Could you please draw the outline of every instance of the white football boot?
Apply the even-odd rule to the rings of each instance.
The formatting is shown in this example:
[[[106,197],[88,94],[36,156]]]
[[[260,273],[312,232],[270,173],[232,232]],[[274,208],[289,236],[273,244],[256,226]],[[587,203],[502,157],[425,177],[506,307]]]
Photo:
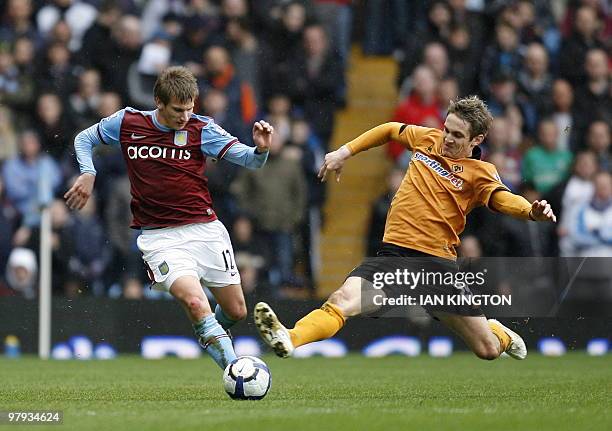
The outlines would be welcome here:
[[[285,358],[291,356],[294,350],[288,330],[283,326],[269,305],[264,302],[258,302],[254,309],[254,320],[261,337],[273,350],[278,357]]]
[[[521,336],[516,333],[505,326],[498,321],[494,319],[488,319],[489,322],[494,322],[503,328],[503,329],[511,339],[511,341],[504,353],[517,360],[522,360],[526,358],[527,354],[527,349],[524,341]]]

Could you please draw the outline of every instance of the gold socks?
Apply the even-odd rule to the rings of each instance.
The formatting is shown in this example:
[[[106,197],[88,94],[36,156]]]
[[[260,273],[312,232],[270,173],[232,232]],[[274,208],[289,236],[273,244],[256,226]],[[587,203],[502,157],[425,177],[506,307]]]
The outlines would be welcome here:
[[[329,338],[336,334],[344,325],[346,319],[338,307],[327,302],[319,309],[314,310],[305,316],[296,323],[294,328],[289,331],[292,343],[296,347],[313,342]]]
[[[489,321],[488,324],[491,330],[498,339],[499,339],[501,348],[501,352],[505,352],[511,342],[511,338],[510,337],[499,324],[495,322]]]

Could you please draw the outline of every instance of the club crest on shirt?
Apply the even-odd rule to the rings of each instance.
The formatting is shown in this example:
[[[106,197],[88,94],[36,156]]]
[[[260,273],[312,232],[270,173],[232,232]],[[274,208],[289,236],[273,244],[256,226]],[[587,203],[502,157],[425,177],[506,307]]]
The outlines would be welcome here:
[[[168,264],[164,261],[163,263],[158,266],[159,272],[160,270],[161,275],[164,275],[168,274],[169,270],[169,268]]]
[[[463,172],[463,167],[462,165],[454,164],[453,163],[452,168],[453,173],[459,173]]]
[[[174,140],[174,144],[178,146],[184,146],[187,144],[188,132],[186,131],[175,131]]]

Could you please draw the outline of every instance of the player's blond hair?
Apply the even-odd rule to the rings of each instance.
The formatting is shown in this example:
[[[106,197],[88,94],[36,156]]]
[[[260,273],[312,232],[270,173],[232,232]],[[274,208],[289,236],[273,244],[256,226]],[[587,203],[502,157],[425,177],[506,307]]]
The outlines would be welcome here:
[[[199,93],[196,78],[190,70],[181,66],[174,66],[166,69],[159,75],[154,86],[154,97],[167,105],[173,98],[180,103],[185,103],[195,100]]]
[[[476,95],[461,98],[457,98],[449,103],[448,114],[455,114],[470,125],[470,139],[481,134],[486,136],[492,124],[493,118],[486,104]]]

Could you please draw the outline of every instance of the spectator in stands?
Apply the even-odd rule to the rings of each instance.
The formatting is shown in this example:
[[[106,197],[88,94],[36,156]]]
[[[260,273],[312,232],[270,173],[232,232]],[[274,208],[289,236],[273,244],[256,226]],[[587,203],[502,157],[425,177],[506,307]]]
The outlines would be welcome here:
[[[369,55],[383,55],[396,54],[403,46],[408,37],[407,30],[413,27],[408,24],[410,17],[409,13],[415,12],[421,2],[392,1],[382,0],[368,0],[364,2],[365,4],[365,14],[368,18],[364,23],[364,39],[363,44],[364,52]]]
[[[247,83],[252,87],[255,94],[255,101],[259,106],[261,101],[260,74],[260,67],[259,44],[257,39],[251,29],[248,20],[244,18],[229,20],[226,25],[226,36],[232,61],[235,67],[238,78],[242,81]]]
[[[110,190],[104,211],[105,229],[110,245],[110,260],[105,278],[108,284],[119,283],[124,276],[139,278],[143,278],[143,265],[141,254],[136,246],[137,232],[129,228],[132,220],[130,209],[131,196],[130,191],[130,184],[127,175],[123,175],[114,178],[110,184]]]
[[[10,51],[5,47],[0,47],[0,105],[8,106],[13,112],[16,125],[21,128],[25,127],[30,117],[33,105],[35,85],[33,59],[34,61],[34,48],[31,40],[25,37],[20,37],[14,41],[12,51]]]
[[[515,78],[522,62],[520,52],[519,37],[515,28],[504,22],[499,22],[495,28],[495,42],[487,47],[483,54],[480,69],[480,89],[483,94],[489,94],[491,84],[495,76],[502,74]]]
[[[487,161],[491,162],[496,166],[503,183],[513,191],[518,190],[521,180],[521,155],[517,148],[518,142],[513,141],[513,134],[511,122],[505,117],[501,116],[495,118],[486,139],[486,143],[485,152]]]
[[[441,80],[448,76],[449,72],[449,62],[447,48],[441,43],[437,42],[433,42],[426,45],[423,54],[423,64],[429,66],[434,73],[437,79]]]
[[[111,257],[111,251],[108,245],[107,238],[103,225],[97,213],[96,206],[96,200],[93,195],[84,207],[74,215],[74,221],[70,229],[71,236],[74,242],[74,253],[71,257],[69,265],[72,272],[81,279],[81,290],[87,289],[95,295],[100,296],[105,294],[104,276]]]
[[[445,118],[447,112],[448,106],[450,101],[455,99],[460,96],[460,91],[457,79],[451,76],[448,76],[440,81],[438,85],[437,97],[439,110],[439,118]]]
[[[596,11],[592,8],[588,6],[584,6],[577,9],[573,34],[567,38],[563,42],[560,52],[560,75],[571,82],[575,86],[579,85],[586,79],[584,67],[587,52],[593,49],[603,48],[603,45],[598,38],[599,25]]]
[[[242,123],[248,126],[253,121],[257,111],[257,107],[254,93],[252,88],[248,83],[241,80],[236,73],[235,67],[232,63],[228,52],[226,48],[218,44],[207,49],[204,55],[204,66],[206,73],[205,77],[199,81],[201,95],[212,89],[214,89],[224,92],[228,99],[227,115],[232,123]]]
[[[71,232],[72,222],[72,218],[64,202],[59,199],[55,199],[49,206],[49,210],[51,222],[51,246],[52,284],[53,292],[64,295],[71,293],[71,286],[75,283],[75,279],[69,268],[69,263],[74,253],[74,239]],[[34,226],[31,230],[31,234],[25,246],[32,250],[40,250],[40,226]]]
[[[484,241],[490,251],[484,255],[514,257],[543,257],[550,256],[554,254],[553,232],[555,225],[551,223],[545,224],[505,217],[487,211],[486,220],[480,231],[485,234],[479,236],[484,239],[496,238],[495,244],[486,244],[490,241]],[[542,195],[537,190],[533,184],[526,181],[520,185],[519,192],[530,202],[542,199]]]
[[[285,143],[279,135],[274,133],[267,163],[261,170],[241,170],[237,178],[231,186],[232,192],[236,195],[240,209],[245,212],[250,211],[263,238],[274,250],[272,254],[274,260],[270,264],[270,282],[273,287],[279,287],[284,284],[291,284],[296,282],[294,271],[294,252],[293,237],[303,219],[306,201],[306,185],[299,161],[287,158],[283,153]],[[283,181],[270,181],[271,178],[283,178]]]
[[[447,51],[444,45],[438,42],[430,42],[425,47],[423,51],[422,64],[430,68],[438,82],[449,76],[449,61]],[[409,96],[414,89],[414,83],[411,76],[405,78],[401,85],[399,97],[402,100]]]
[[[0,96],[0,103],[10,106],[14,113],[14,118],[16,126],[22,129],[25,128],[32,119],[32,113],[34,109],[35,97],[35,89],[37,84],[35,80],[35,49],[33,41],[29,38],[25,37],[18,37],[13,44],[13,55],[14,65],[18,73],[18,87],[14,92]]]
[[[426,23],[416,28],[413,35],[404,39],[401,55],[399,82],[402,83],[413,73],[414,69],[423,57],[423,48],[432,42],[447,43],[451,34],[452,20],[452,12],[450,7],[446,1],[434,1],[429,9]]]
[[[552,78],[548,71],[548,55],[543,45],[533,42],[527,47],[523,64],[523,68],[519,71],[517,81],[519,90],[522,96],[525,100],[536,112],[537,118],[541,118],[545,113],[548,101],[550,99],[552,91]]]
[[[457,24],[452,27],[448,44],[448,53],[450,64],[450,69],[456,77],[459,87],[459,96],[465,96],[473,93],[476,87],[476,80],[480,57],[480,53],[476,49],[476,45],[473,41],[467,25],[463,24]]]
[[[14,59],[12,53],[6,48],[0,46],[0,102],[4,102],[7,97],[15,93],[19,90],[19,72],[14,63]]]
[[[33,41],[38,49],[42,44],[42,39],[37,29],[33,23],[32,15],[34,11],[33,8],[32,0],[9,0],[6,3],[4,19],[0,26],[0,41],[12,43],[18,38],[25,37]]]
[[[51,156],[58,162],[62,160],[67,150],[71,147],[70,142],[73,136],[73,125],[69,122],[67,117],[64,112],[64,108],[60,96],[54,93],[44,93],[39,96],[37,103],[35,128],[41,138],[42,151]]]
[[[6,159],[14,157],[17,153],[17,140],[12,111],[4,107],[0,107],[0,141],[3,145],[0,145],[0,163]]]
[[[46,35],[47,45],[49,45],[56,42],[64,46],[68,47],[71,39],[71,32],[70,28],[67,23],[63,20],[59,20],[52,28],[50,32]]]
[[[72,55],[65,44],[58,41],[49,44],[44,51],[44,57],[36,75],[36,79],[40,91],[53,92],[60,95],[63,98],[68,96],[74,87],[77,79],[78,70],[72,61]]]
[[[307,196],[304,220],[301,227],[301,243],[306,254],[303,258],[305,265],[305,274],[308,280],[315,282],[320,267],[319,254],[320,235],[322,223],[322,216],[321,211],[325,201],[326,193],[326,187],[317,176],[324,159],[325,151],[321,142],[305,119],[298,116],[292,119],[289,146],[296,151],[294,159],[300,161],[306,184]]]
[[[249,5],[247,0],[221,0],[221,15],[227,20],[238,18],[246,18],[249,12]]]
[[[519,121],[522,127],[524,126],[528,134],[535,133],[536,127],[536,113],[534,108],[517,98],[517,85],[515,80],[510,73],[501,72],[494,76],[491,82],[490,92],[490,96],[487,102],[490,110],[494,117],[501,116],[506,116],[512,119],[516,126]]]
[[[314,9],[317,20],[324,26],[326,32],[330,38],[330,44],[345,66],[347,61],[350,47],[352,22],[352,0],[314,0]]]
[[[149,109],[155,105],[155,100],[150,90],[154,85],[159,73],[170,65],[172,42],[172,36],[162,31],[159,31],[153,35],[151,39],[144,45],[138,61],[131,64],[128,70],[128,94],[135,107],[142,109]]]
[[[15,232],[20,224],[20,216],[16,208],[8,199],[6,195],[6,191],[4,185],[4,181],[0,175],[0,268],[6,268],[6,266],[11,249],[13,236]]]
[[[544,194],[550,190],[565,179],[569,172],[573,157],[570,151],[557,148],[558,129],[554,122],[549,119],[543,119],[538,126],[538,145],[527,151],[523,160],[522,172],[524,180],[533,183],[538,192]]]
[[[78,79],[78,86],[77,91],[71,94],[68,100],[68,106],[71,118],[76,128],[80,129],[84,129],[99,120],[97,113],[100,101],[101,93],[101,78],[99,72],[94,69],[87,69],[81,73]]]
[[[27,299],[34,299],[37,295],[37,275],[38,267],[35,253],[31,250],[26,248],[18,247],[12,250],[8,261],[5,278],[9,288],[21,296]]]
[[[448,2],[451,8],[453,23],[464,23],[468,26],[476,52],[482,52],[483,48],[483,44],[484,24],[482,14],[472,8],[468,8],[467,0],[449,0]]]
[[[437,90],[438,82],[433,72],[429,66],[421,65],[415,69],[411,79],[413,90],[407,98],[398,105],[393,116],[393,121],[409,124],[422,125],[428,124],[432,127],[442,127],[442,118],[440,114],[437,97]],[[391,142],[386,149],[393,160],[398,161],[401,156],[405,154],[406,149],[402,144]],[[402,162],[407,165],[406,161]]]
[[[612,171],[612,150],[610,138],[610,124],[603,121],[594,121],[589,127],[587,137],[587,148],[593,151],[597,158],[597,162],[600,170],[609,172]]]
[[[574,92],[572,87],[569,82],[563,79],[558,79],[554,81],[552,88],[552,99],[547,102],[551,105],[550,109],[550,116],[557,126],[558,130],[560,131],[557,146],[558,149],[571,150],[575,151],[578,147],[578,138],[575,126],[574,97]]]
[[[268,20],[270,28],[262,34],[261,40],[262,44],[262,53],[261,64],[262,70],[269,74],[267,79],[263,82],[262,95],[264,100],[277,92],[286,92],[287,88],[286,80],[290,78],[291,63],[300,49],[304,29],[306,22],[307,14],[305,5],[298,1],[290,1],[279,7],[280,13],[279,19]]]
[[[322,26],[318,25],[310,25],[304,29],[303,42],[303,49],[291,61],[290,73],[288,77],[287,88],[293,103],[303,109],[305,117],[327,149],[331,137],[334,125],[334,113],[336,109],[338,100],[337,96],[344,84],[343,67],[336,54],[330,48],[327,36]]]
[[[200,12],[195,4],[203,2],[164,0],[149,0],[142,8],[141,18],[142,26],[141,34],[142,40],[147,41],[157,32],[162,29],[164,18],[170,15],[181,16],[185,16],[189,13],[196,14]],[[204,7],[209,6],[206,0]]]
[[[591,200],[594,192],[594,186],[593,179],[598,171],[596,155],[590,151],[583,151],[577,154],[574,165],[572,174],[569,178],[550,191],[546,196],[547,200],[559,210],[558,214],[559,226],[557,230],[559,238],[559,249],[562,256],[571,256],[575,254],[572,242],[567,236],[571,228],[570,224],[576,220],[576,215],[573,213]]]
[[[266,242],[259,238],[255,231],[253,220],[245,213],[241,213],[235,219],[231,229],[232,235],[232,244],[235,250],[235,254],[243,252],[252,255],[261,261],[260,267],[264,265],[265,261],[269,259],[270,249],[268,251]]]
[[[216,123],[220,125],[231,134],[236,137],[242,142],[250,142],[249,131],[244,123],[240,119],[228,115],[228,108],[229,102],[227,94],[221,90],[210,88],[201,98],[201,113],[214,119]]]
[[[267,102],[267,113],[265,117],[266,122],[267,121],[275,127],[275,133],[282,137],[283,141],[290,138],[291,130],[291,118],[290,116],[292,108],[291,100],[287,94],[277,93],[270,97]]]
[[[78,63],[87,68],[90,67],[98,70],[105,79],[110,70],[110,62],[107,60],[114,57],[114,47],[112,42],[112,29],[119,21],[123,12],[118,0],[103,0],[98,10],[96,20],[87,30],[84,34],[81,47],[78,54]],[[105,44],[100,42],[105,40]]]
[[[172,62],[175,64],[181,64],[188,68],[198,77],[204,74],[204,68],[202,62],[203,54],[207,46],[214,43],[219,43],[217,31],[218,23],[213,17],[204,15],[194,15],[184,19],[182,34],[175,39],[172,50]]]
[[[261,283],[261,275],[267,272],[266,263],[273,259],[274,250],[271,250],[267,243],[255,234],[252,219],[243,213],[236,218],[232,227],[232,243],[240,276],[247,274],[247,283],[243,285],[242,289],[247,293],[252,293],[258,287],[258,295],[269,293],[262,289],[265,285]]]
[[[61,20],[65,20],[69,27],[71,32],[71,37],[69,47],[72,52],[77,52],[81,47],[82,39],[86,31],[95,21],[97,14],[96,8],[90,4],[80,0],[54,0],[41,8],[36,15],[36,20],[39,31],[44,37],[50,33],[54,25]]]
[[[374,203],[371,208],[370,221],[366,241],[366,255],[374,257],[380,248],[385,226],[388,211],[392,200],[400,186],[406,172],[398,167],[394,167],[389,173],[387,177],[387,190]]]
[[[590,202],[579,207],[575,213],[573,218],[569,223],[570,228],[568,237],[577,252],[577,256],[591,256],[608,257],[612,256],[612,175],[608,172],[600,172],[595,176],[594,183],[594,192],[593,197]]]
[[[607,53],[602,49],[594,49],[588,51],[586,55],[586,62],[584,66],[586,73],[586,81],[576,88],[576,120],[579,136],[584,136],[591,121],[595,120],[602,120],[610,123],[612,120],[612,98],[610,92],[610,76]]]
[[[38,224],[40,219],[38,198],[39,184],[43,180],[49,184],[54,191],[61,185],[61,173],[57,164],[51,157],[41,152],[41,144],[38,136],[34,131],[26,130],[20,134],[18,139],[19,155],[6,161],[3,167],[2,172],[8,198],[17,209],[23,217],[23,228],[30,228]]]
[[[124,102],[130,103],[127,81],[131,65],[138,60],[142,46],[141,27],[141,20],[137,17],[133,15],[123,15],[113,30],[113,37],[111,43],[113,47],[112,63],[107,63],[107,72],[103,73],[106,78],[104,82],[104,88],[119,93]]]

